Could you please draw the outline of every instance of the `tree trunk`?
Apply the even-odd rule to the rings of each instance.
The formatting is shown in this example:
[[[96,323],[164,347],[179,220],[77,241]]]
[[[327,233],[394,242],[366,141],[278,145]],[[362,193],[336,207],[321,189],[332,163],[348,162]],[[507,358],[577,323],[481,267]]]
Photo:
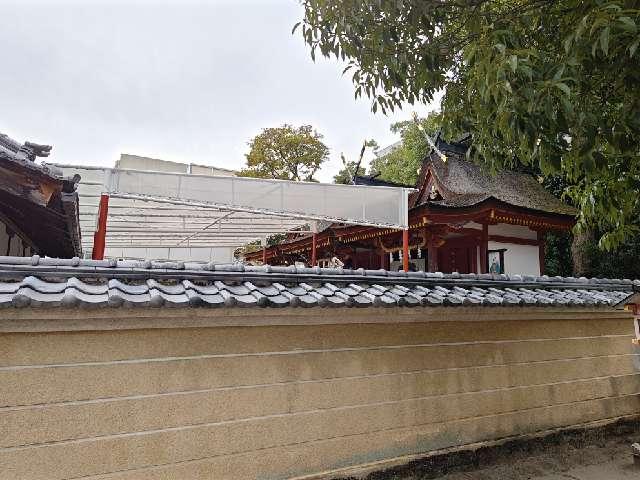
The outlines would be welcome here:
[[[592,258],[594,242],[594,231],[587,229],[578,233],[574,233],[571,247],[571,251],[573,263],[573,272],[574,276],[579,277],[584,276],[589,277],[593,276],[592,266],[593,260]]]

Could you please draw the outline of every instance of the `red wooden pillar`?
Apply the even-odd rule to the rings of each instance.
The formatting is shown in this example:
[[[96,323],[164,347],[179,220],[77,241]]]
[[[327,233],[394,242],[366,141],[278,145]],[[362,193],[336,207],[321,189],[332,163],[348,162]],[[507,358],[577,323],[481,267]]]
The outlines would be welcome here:
[[[312,236],[312,241],[311,262],[311,267],[315,267],[317,262],[317,233],[313,233]]]
[[[402,238],[403,242],[403,270],[406,272],[410,271],[409,270],[409,230],[408,229],[404,230],[403,229],[403,234]]]
[[[545,232],[541,230],[537,230],[537,235],[539,255],[539,271],[541,276],[544,275],[545,265]]]
[[[388,262],[388,254],[382,249],[381,248],[380,255],[380,269],[387,270],[389,269]]]
[[[106,235],[108,212],[109,198],[109,194],[102,194],[100,198],[98,213],[98,219],[96,232],[94,234],[94,241],[92,255],[92,259],[97,260],[101,260],[104,258],[104,254],[106,242]]]
[[[427,270],[432,273],[438,271],[438,249],[434,240],[432,239],[428,242],[427,251],[427,258],[428,266]]]
[[[488,224],[484,223],[482,226],[482,230],[480,246],[480,265],[481,273],[488,273]]]

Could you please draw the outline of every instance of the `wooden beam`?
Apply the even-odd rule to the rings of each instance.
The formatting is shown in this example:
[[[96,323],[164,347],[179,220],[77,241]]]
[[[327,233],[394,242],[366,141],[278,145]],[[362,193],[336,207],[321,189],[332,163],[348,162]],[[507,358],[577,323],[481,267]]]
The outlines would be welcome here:
[[[389,270],[388,261],[388,254],[382,249],[379,250],[380,262],[380,268],[385,270]]]
[[[489,237],[488,232],[488,224],[483,222],[482,226],[482,230],[480,246],[480,261],[481,273],[488,273],[488,241]]]
[[[317,233],[314,232],[312,235],[312,242],[311,263],[311,267],[315,267],[316,266],[317,258]]]
[[[489,235],[487,240],[494,241],[500,243],[508,243],[521,245],[525,245],[538,246],[540,241],[536,239],[527,239],[518,237],[498,235]]]
[[[437,272],[439,268],[438,263],[438,249],[437,245],[434,241],[430,241],[427,246],[427,260],[428,264],[427,268],[429,272]]]

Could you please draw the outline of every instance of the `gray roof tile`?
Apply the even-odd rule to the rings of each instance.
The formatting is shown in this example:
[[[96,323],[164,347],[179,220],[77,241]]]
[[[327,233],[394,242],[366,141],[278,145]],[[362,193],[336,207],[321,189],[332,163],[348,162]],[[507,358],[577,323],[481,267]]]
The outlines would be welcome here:
[[[190,306],[213,307],[220,306],[257,307],[400,306],[404,307],[437,305],[504,306],[526,305],[533,306],[614,306],[624,301],[640,289],[640,281],[622,280],[479,274],[451,274],[412,272],[390,272],[374,270],[352,270],[286,267],[245,267],[241,265],[222,265],[174,262],[134,261],[100,261],[73,259],[60,260],[35,256],[26,258],[0,257],[0,307],[91,307],[110,306],[179,307]]]

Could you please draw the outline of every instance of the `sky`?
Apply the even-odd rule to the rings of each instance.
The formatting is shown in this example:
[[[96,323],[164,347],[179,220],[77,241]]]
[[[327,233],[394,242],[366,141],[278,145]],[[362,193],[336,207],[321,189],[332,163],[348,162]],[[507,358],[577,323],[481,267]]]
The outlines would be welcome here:
[[[413,105],[391,115],[372,114],[369,99],[355,100],[350,77],[342,75],[343,66],[333,59],[312,61],[299,33],[291,35],[292,26],[303,17],[302,8],[296,0],[189,0],[175,1],[129,0],[1,0],[0,17],[4,19],[0,35],[0,131],[21,142],[26,140],[53,145],[50,161],[65,164],[113,166],[120,152],[240,170],[244,164],[248,141],[263,129],[288,124],[314,126],[330,149],[330,157],[316,178],[328,183],[341,167],[340,152],[350,159],[356,159],[364,139],[374,139],[383,147],[399,139],[388,130],[393,122],[409,118],[414,110],[423,115],[438,105]]]

